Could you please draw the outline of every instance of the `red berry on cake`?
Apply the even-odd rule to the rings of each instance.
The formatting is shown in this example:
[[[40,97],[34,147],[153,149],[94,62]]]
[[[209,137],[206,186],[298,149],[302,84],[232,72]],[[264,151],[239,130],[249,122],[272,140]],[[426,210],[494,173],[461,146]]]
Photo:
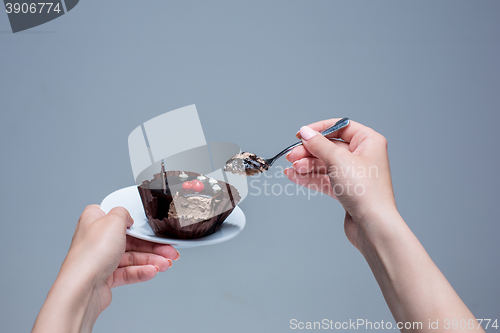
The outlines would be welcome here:
[[[192,182],[188,181],[185,181],[182,186],[183,189],[185,190],[189,190],[193,188],[193,186]]]
[[[203,191],[204,187],[204,184],[201,182],[197,180],[193,180],[192,183],[192,188],[195,192],[199,192]]]

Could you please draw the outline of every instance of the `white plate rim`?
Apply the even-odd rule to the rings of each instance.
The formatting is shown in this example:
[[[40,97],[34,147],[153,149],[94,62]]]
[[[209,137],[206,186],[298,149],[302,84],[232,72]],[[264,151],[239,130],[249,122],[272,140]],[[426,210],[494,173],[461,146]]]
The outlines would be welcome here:
[[[169,244],[179,248],[187,248],[200,246],[211,245],[227,241],[237,236],[244,228],[246,224],[246,219],[244,214],[240,207],[236,206],[229,216],[224,222],[220,230],[211,235],[195,239],[174,239],[155,235],[148,223],[144,211],[141,199],[137,189],[137,184],[119,189],[111,193],[102,200],[101,205],[102,210],[107,214],[113,207],[122,206],[128,210],[134,219],[134,224],[131,228],[127,229],[127,234],[133,237],[151,242],[163,244]],[[114,203],[118,197],[123,195],[127,196],[120,206]],[[148,235],[140,230],[144,228],[148,230]],[[140,209],[136,208],[139,203]]]

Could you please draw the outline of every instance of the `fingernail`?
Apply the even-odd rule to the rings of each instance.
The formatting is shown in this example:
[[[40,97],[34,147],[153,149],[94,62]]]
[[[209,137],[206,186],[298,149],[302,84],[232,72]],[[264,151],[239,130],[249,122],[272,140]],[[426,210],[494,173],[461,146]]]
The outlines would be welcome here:
[[[289,158],[289,156],[291,152],[287,153],[287,155],[285,157],[287,161],[291,162]]]
[[[292,168],[295,168],[295,165],[300,161],[298,160],[294,162],[293,161]]]
[[[290,170],[290,168],[286,168],[285,170],[284,168],[284,174],[288,177],[287,171],[288,173]]]
[[[303,140],[304,139],[306,141],[310,140],[313,137],[318,134],[318,133],[307,126],[303,126],[300,130],[300,134]]]
[[[157,274],[160,270],[159,266],[155,265],[154,266],[155,266],[157,270]]]
[[[180,258],[180,254],[177,250],[176,253],[177,251],[177,257],[173,260],[175,261],[179,259]]]
[[[295,136],[299,139],[301,139],[300,131],[298,131]]]
[[[167,259],[170,263],[169,267],[168,267],[169,269],[172,265],[172,260],[168,259]]]

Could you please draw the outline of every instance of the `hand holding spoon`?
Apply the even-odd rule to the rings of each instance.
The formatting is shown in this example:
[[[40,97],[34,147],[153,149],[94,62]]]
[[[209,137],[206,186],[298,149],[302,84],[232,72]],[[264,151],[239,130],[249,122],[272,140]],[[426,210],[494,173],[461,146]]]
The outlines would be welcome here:
[[[244,152],[237,154],[227,161],[224,170],[236,174],[251,176],[268,170],[274,163],[279,158],[297,146],[302,145],[302,140],[289,146],[280,152],[274,157],[267,159],[258,156],[252,153]],[[350,122],[349,118],[343,118],[338,121],[332,126],[320,133],[325,136],[337,131],[347,126]]]

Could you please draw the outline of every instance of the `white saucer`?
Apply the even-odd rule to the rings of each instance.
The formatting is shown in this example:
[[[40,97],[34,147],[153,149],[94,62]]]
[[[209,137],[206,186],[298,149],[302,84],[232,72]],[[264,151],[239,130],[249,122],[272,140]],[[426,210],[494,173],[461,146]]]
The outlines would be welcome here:
[[[136,186],[131,186],[116,191],[108,195],[101,203],[101,208],[106,214],[113,208],[119,206],[126,208],[129,212],[134,220],[133,226],[126,231],[128,235],[141,239],[157,243],[170,244],[178,248],[187,248],[220,243],[233,238],[239,234],[244,228],[246,223],[246,219],[242,210],[237,205],[224,222],[220,230],[211,235],[196,239],[185,240],[183,239],[176,239],[159,236],[154,233],[149,224],[145,215],[141,199]]]

